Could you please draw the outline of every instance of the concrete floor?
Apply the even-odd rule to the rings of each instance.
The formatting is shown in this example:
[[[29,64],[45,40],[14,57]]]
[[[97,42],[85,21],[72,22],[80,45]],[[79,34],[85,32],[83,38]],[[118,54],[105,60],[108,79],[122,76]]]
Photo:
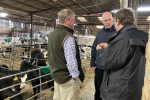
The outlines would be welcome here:
[[[79,92],[81,93],[79,96],[79,98],[75,100],[94,100],[94,95],[95,91],[94,84],[94,78],[89,80],[91,81],[90,82],[86,84],[85,88],[81,90],[83,91]]]

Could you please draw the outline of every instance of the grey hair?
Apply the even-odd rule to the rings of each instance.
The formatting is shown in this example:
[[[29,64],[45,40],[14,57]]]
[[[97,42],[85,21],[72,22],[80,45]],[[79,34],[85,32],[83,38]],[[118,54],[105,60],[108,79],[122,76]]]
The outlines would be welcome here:
[[[63,24],[65,20],[65,19],[70,20],[71,18],[72,13],[74,16],[75,14],[72,10],[68,9],[65,9],[61,10],[58,14],[58,22],[61,24]]]

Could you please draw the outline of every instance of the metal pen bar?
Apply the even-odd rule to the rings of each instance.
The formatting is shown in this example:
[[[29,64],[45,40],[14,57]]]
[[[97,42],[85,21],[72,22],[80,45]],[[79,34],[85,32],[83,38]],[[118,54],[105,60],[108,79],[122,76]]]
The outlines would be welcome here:
[[[32,89],[39,86],[40,85],[37,85],[33,87],[21,92],[14,95],[4,100],[9,100],[14,97],[19,95]],[[38,95],[39,94],[41,93],[39,93],[33,96],[32,97],[32,98]],[[49,90],[53,88],[52,86],[50,89],[49,87]]]
[[[38,93],[35,95],[27,99],[28,100],[29,100],[42,93],[40,92],[41,93]],[[47,89],[49,90],[46,89],[46,91],[50,90],[52,88]],[[52,93],[54,92],[50,92],[50,94]],[[43,93],[43,90],[42,92]],[[45,92],[45,91],[44,90],[44,92]]]
[[[23,83],[19,83],[14,85],[1,89],[0,90],[1,91],[5,90],[18,85],[22,84]],[[23,82],[24,83],[32,81],[41,77],[43,77],[47,75],[50,75],[48,74],[44,75],[43,75],[39,77],[33,79]],[[50,80],[53,81],[53,80],[54,79]]]
[[[22,72],[15,74],[3,77],[0,78],[0,80],[11,77],[22,74],[27,74],[25,73],[30,72],[41,69],[40,67],[35,69],[34,69]],[[47,66],[43,67],[41,68],[46,68]],[[49,74],[51,74],[50,72]],[[13,71],[13,70],[12,69],[12,71]],[[18,69],[18,71],[19,71],[19,70]]]
[[[23,93],[34,88],[42,85],[48,83],[46,82],[44,82],[40,84],[33,87],[22,92],[17,94],[10,97],[9,98],[9,99],[21,94],[22,93]],[[23,83],[18,83],[18,84],[13,85],[6,88],[12,88],[10,87],[16,86],[21,84]],[[26,82],[32,81],[33,80],[37,78],[34,78],[34,79],[27,81]],[[54,79],[48,81],[48,82],[53,81],[53,80]],[[52,87],[48,89],[54,88]],[[2,88],[0,91],[3,90]],[[23,84],[24,83],[25,83],[24,81]],[[5,87],[4,89],[6,89]],[[44,74],[44,76],[45,76],[45,75]],[[35,96],[36,96],[36,95],[35,94]]]

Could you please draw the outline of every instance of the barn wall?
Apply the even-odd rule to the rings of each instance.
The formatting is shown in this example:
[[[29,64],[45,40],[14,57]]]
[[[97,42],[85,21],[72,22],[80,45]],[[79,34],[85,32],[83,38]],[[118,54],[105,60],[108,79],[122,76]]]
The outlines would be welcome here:
[[[30,24],[26,24],[18,22],[12,22],[9,20],[0,20],[0,36],[8,37],[6,36],[10,37],[14,35],[11,35],[14,33],[12,32],[19,33],[30,33]],[[37,31],[44,33],[51,33],[54,29],[55,28],[51,27],[44,28],[44,26],[37,25],[33,25],[33,32],[39,32]],[[13,29],[14,27],[15,29],[16,30]]]

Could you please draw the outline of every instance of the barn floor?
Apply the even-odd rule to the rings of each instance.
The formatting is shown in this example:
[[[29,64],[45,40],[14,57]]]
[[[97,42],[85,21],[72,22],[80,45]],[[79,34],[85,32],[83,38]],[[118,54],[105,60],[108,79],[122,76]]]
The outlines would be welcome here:
[[[95,91],[94,84],[94,73],[90,68],[90,61],[88,60],[82,60],[82,65],[83,71],[85,75],[85,79],[83,83],[80,82],[80,84],[78,88],[76,96],[76,100],[94,100],[94,95]]]
[[[85,88],[80,91],[82,93],[74,100],[94,100],[94,95],[95,91],[94,86],[94,79],[90,79],[89,81],[91,81],[89,83],[85,84]]]
[[[94,86],[94,72],[92,71],[91,70],[89,66],[90,64],[90,60],[82,60],[82,65],[83,71],[85,75],[85,79],[83,83],[80,82],[77,92],[76,96],[76,100],[94,100],[94,95],[95,91]],[[20,68],[20,63],[24,60],[22,60],[19,58],[12,58],[15,59],[11,61],[11,69],[10,69],[11,71],[13,66],[13,70],[19,70]],[[42,94],[42,96],[48,95],[42,99],[44,100],[48,100],[48,99],[53,97],[53,90],[49,90],[47,91]],[[31,98],[29,97],[33,96],[33,91],[32,89],[28,91],[27,91],[22,94],[24,99]],[[7,60],[11,58],[7,57],[6,58],[5,60],[0,60],[0,64],[3,63],[7,64],[7,66],[9,66],[10,60]],[[32,87],[31,83],[29,81],[27,84],[27,88],[22,90],[21,92],[26,90]],[[48,86],[47,85],[43,85],[42,88],[42,90],[44,90],[48,88]],[[40,99],[41,95],[40,95],[39,94],[38,99]],[[0,58],[2,58],[1,54],[0,56],[1,56]],[[52,93],[49,95],[47,94]],[[30,99],[33,100],[35,99]]]

